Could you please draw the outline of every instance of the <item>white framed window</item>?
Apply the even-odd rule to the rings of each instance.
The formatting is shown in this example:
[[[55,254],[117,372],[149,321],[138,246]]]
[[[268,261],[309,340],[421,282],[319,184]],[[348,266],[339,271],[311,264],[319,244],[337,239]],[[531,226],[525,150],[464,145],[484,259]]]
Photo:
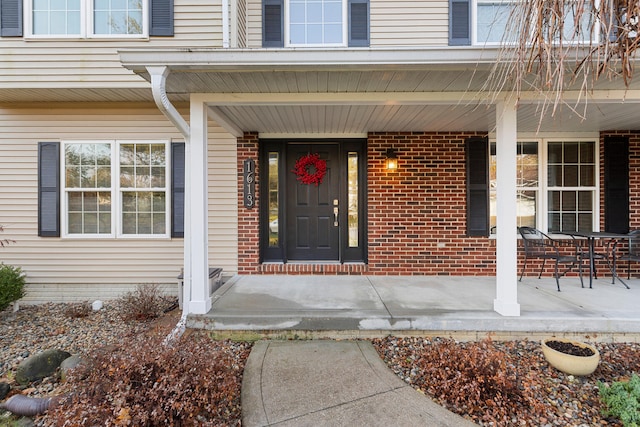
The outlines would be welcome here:
[[[517,143],[517,209],[517,225],[534,227],[553,234],[574,231],[596,231],[599,223],[599,170],[598,155],[599,151],[597,139],[561,139],[543,138],[541,139],[524,139]],[[496,148],[495,141],[491,143],[490,168],[490,222],[492,233],[495,233],[496,219],[497,175]]]
[[[522,226],[537,227],[539,207],[540,179],[539,145],[538,141],[518,141],[517,146],[516,172],[517,176],[516,188],[517,194],[516,206],[517,218],[517,226]],[[495,142],[491,142],[491,148],[490,164],[490,226],[493,234],[495,232],[496,223],[497,179],[497,171],[496,148]]]
[[[169,146],[167,141],[71,141],[63,143],[62,155],[63,169],[63,196],[62,200],[63,222],[63,237],[73,237],[111,238],[118,237],[168,237],[170,228]]]
[[[512,8],[516,5],[523,3],[519,0],[473,0],[472,12],[473,18],[472,23],[473,45],[498,45],[504,43],[516,42],[512,37],[516,37],[516,27],[510,24],[510,16]],[[564,20],[563,37],[565,42],[571,42],[589,43],[589,37],[593,16],[587,12],[583,13],[580,25],[579,36],[576,36],[576,27],[574,22],[575,10],[576,5],[572,2],[566,2],[566,9],[563,16]],[[593,41],[599,40],[599,26],[592,26],[597,30],[592,36]],[[592,2],[585,2],[585,10],[590,10]],[[505,38],[505,31],[509,31],[507,36]]]
[[[317,46],[347,46],[347,30],[348,26],[347,17],[347,0],[285,0],[285,39],[290,47]]]
[[[597,182],[596,155],[596,143],[592,141],[549,141],[547,145],[547,195],[548,229],[551,233],[571,231],[595,231]]]
[[[27,36],[38,38],[140,38],[148,36],[148,0],[25,0]]]

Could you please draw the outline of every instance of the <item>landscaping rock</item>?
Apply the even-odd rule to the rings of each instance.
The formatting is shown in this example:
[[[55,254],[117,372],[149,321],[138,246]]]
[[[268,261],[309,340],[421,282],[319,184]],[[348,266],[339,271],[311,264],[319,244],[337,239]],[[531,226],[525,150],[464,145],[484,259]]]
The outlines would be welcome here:
[[[79,355],[72,355],[63,361],[60,365],[61,379],[63,382],[66,381],[67,375],[70,370],[74,369],[85,362]]]
[[[6,397],[10,390],[10,386],[9,384],[4,382],[0,382],[0,400],[4,400],[5,396]]]
[[[13,424],[10,425],[13,427],[34,427],[35,423],[33,419],[29,417],[22,417],[15,421],[12,421]]]
[[[22,385],[53,375],[64,360],[71,356],[71,354],[65,351],[54,349],[49,349],[28,358],[21,362],[17,369],[15,378],[18,383]]]

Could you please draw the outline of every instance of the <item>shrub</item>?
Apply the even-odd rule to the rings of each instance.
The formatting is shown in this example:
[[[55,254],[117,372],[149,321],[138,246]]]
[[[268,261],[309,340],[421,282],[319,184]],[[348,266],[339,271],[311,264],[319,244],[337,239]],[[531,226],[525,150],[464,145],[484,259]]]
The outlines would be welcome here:
[[[634,373],[629,381],[620,381],[614,382],[610,387],[601,382],[598,382],[599,396],[605,406],[603,412],[605,415],[617,417],[622,421],[625,427],[636,427],[640,426],[640,377]]]
[[[92,308],[88,302],[82,302],[69,304],[65,307],[64,313],[66,317],[73,318],[83,318],[88,317],[91,312]]]
[[[25,275],[19,267],[15,267],[10,265],[6,265],[2,263],[0,266],[0,311],[5,310],[9,305],[23,297],[25,294],[24,288],[25,284]]]
[[[135,291],[128,292],[118,299],[117,303],[119,312],[122,318],[126,320],[136,320],[143,321],[157,318],[163,313],[163,309],[167,303],[157,284],[142,284],[137,286]]]
[[[196,333],[181,337],[177,346],[163,346],[161,342],[164,337],[161,332],[155,334],[147,333],[124,340],[117,346],[97,351],[91,355],[90,362],[70,372],[68,386],[73,392],[46,414],[43,425],[59,427],[66,426],[138,426],[142,427],[159,426],[205,426],[240,425],[241,412],[240,399],[242,372],[251,347],[250,343],[233,343],[226,341],[214,341],[204,334]]]
[[[420,373],[411,382],[445,406],[461,408],[463,412],[469,414],[475,422],[497,425],[507,425],[512,418],[522,418],[520,414],[528,412],[538,412],[542,410],[533,392],[527,385],[529,381],[526,377],[518,376],[514,367],[518,358],[500,349],[488,338],[480,342],[458,343],[451,339],[442,339],[438,338],[418,351],[416,360],[410,358],[406,360],[406,367],[409,372],[415,370]]]

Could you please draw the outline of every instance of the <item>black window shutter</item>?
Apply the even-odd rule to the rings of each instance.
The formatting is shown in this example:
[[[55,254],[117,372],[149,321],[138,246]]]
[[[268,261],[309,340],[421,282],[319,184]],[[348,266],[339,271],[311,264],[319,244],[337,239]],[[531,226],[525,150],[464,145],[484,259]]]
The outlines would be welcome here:
[[[629,233],[629,143],[627,137],[613,136],[604,138],[604,180],[605,186],[604,191],[605,231],[617,233]]]
[[[60,237],[60,231],[60,142],[40,142],[38,145],[38,235],[42,237]]]
[[[185,143],[172,143],[171,146],[171,167],[172,169],[171,174],[172,178],[171,189],[172,196],[171,219],[171,237],[184,237],[185,187]]]
[[[476,137],[467,139],[465,143],[466,159],[466,183],[467,201],[466,205],[467,221],[467,236],[489,236],[489,144],[487,138]]]
[[[348,47],[368,47],[370,42],[369,41],[369,0],[349,0],[348,4],[349,16],[349,34]]]
[[[174,0],[150,0],[149,25],[149,36],[174,36]]]
[[[5,37],[21,37],[23,34],[23,11],[22,6],[23,0],[0,0],[0,36]]]
[[[449,0],[449,45],[471,45],[470,30],[470,0]]]
[[[284,0],[263,0],[262,4],[263,8],[263,20],[262,24],[263,30],[263,47],[284,47]]]

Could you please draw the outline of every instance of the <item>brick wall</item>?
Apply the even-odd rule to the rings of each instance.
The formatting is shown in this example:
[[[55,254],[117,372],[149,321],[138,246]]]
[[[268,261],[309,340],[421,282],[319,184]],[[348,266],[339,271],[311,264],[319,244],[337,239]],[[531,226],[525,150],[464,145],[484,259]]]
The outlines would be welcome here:
[[[248,134],[238,140],[239,236],[239,274],[276,274],[280,273],[295,274],[461,275],[495,275],[495,241],[487,238],[466,238],[466,218],[465,163],[464,140],[479,133],[408,133],[371,133],[368,144],[368,223],[369,265],[357,264],[259,264],[258,209],[247,210],[242,207],[242,161],[248,157],[258,158],[257,134]],[[391,147],[397,149],[400,167],[397,172],[387,172],[384,166],[386,149]]]
[[[369,269],[370,274],[433,275],[449,275],[466,276],[495,274],[495,241],[487,238],[466,237],[466,185],[464,140],[479,133],[415,133],[373,133],[369,135],[368,149]],[[390,172],[385,169],[384,161],[387,148],[396,148],[399,164],[397,171]]]
[[[237,143],[238,199],[238,272],[241,274],[253,274],[258,272],[259,262],[259,214],[260,198],[259,185],[260,173],[258,157],[258,133],[245,133],[242,138],[238,138]],[[243,161],[249,158],[254,159],[256,167],[256,183],[255,188],[256,204],[254,208],[248,209],[244,207],[243,188]]]
[[[483,134],[471,132],[444,132],[432,133],[416,132],[369,133],[368,143],[368,264],[259,264],[259,168],[256,183],[257,206],[251,210],[243,208],[242,189],[242,161],[248,157],[258,159],[258,136],[251,132],[238,140],[239,274],[344,274],[488,276],[495,275],[495,240],[484,237],[466,237],[466,184],[464,142],[466,138]],[[630,139],[631,213],[631,228],[640,228],[640,218],[635,215],[640,207],[640,198],[632,196],[640,191],[640,132],[625,132]],[[387,148],[394,148],[397,152],[400,167],[394,172],[389,172],[383,167]],[[526,275],[537,275],[541,263],[534,261],[528,263]],[[544,274],[546,278],[552,275],[553,266],[549,265]],[[601,228],[604,227],[604,209],[601,205]],[[603,189],[603,160],[600,164],[601,184]],[[522,264],[522,252],[519,251],[518,273]],[[599,197],[604,200],[603,192]]]

